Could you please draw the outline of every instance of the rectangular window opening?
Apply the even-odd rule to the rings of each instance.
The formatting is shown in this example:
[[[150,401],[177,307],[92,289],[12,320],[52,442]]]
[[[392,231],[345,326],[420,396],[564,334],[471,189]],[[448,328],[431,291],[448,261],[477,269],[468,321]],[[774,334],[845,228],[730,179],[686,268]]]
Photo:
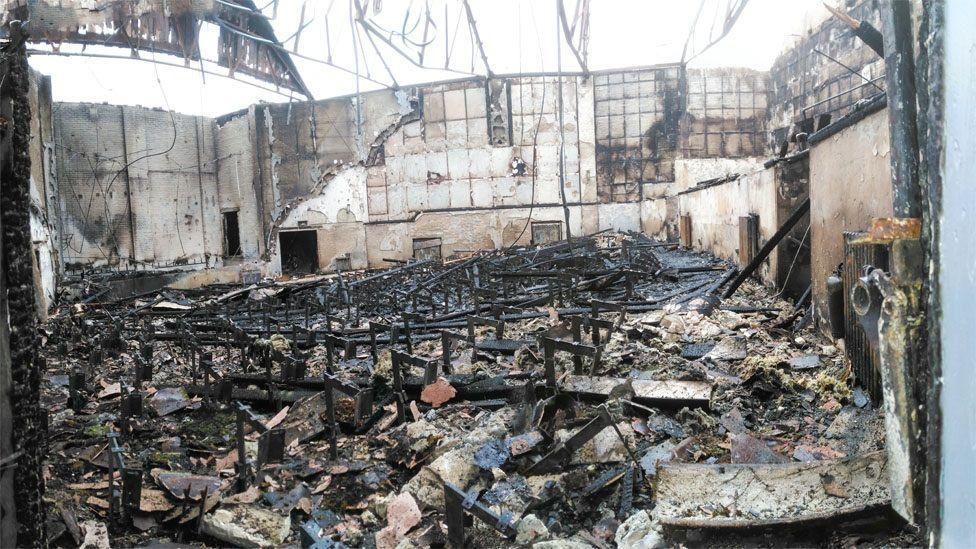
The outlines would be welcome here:
[[[420,260],[424,260],[428,259],[441,260],[441,238],[415,238],[413,241],[413,258]]]
[[[281,264],[282,272],[293,275],[303,275],[318,272],[318,258],[317,230],[301,230],[299,231],[283,231],[279,233],[279,240],[281,255]]]
[[[531,227],[531,236],[533,245],[543,245],[558,242],[562,240],[562,222],[558,221],[544,221],[540,222],[532,222]]]

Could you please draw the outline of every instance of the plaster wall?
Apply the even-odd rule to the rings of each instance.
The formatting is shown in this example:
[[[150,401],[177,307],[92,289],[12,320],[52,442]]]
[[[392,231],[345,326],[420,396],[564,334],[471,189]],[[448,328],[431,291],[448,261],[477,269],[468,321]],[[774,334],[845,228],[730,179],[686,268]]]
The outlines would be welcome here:
[[[54,106],[60,192],[62,249],[66,265],[99,265],[120,268],[184,266],[188,265],[211,266],[219,263],[222,239],[217,180],[216,148],[209,119],[135,107],[69,103],[59,103]]]
[[[716,186],[690,191],[670,197],[650,199],[642,202],[640,214],[644,231],[663,240],[677,241],[676,226],[670,221],[686,214],[691,216],[692,230],[692,243],[694,248],[707,251],[721,258],[737,261],[739,248],[739,217],[751,214],[759,215],[760,245],[770,238],[779,226],[780,220],[778,202],[777,182],[774,169],[765,169]],[[776,281],[778,252],[774,250],[758,271],[759,278],[770,285]]]
[[[867,231],[873,218],[893,216],[889,155],[889,131],[887,110],[883,109],[868,116],[857,123],[813,145],[810,150],[811,246],[811,270],[814,303],[820,325],[827,326],[826,278],[844,259],[844,246],[843,231]]]
[[[372,223],[365,225],[369,267],[390,266],[382,261],[387,258],[403,260],[412,257],[412,242],[414,238],[441,238],[441,256],[461,255],[486,249],[495,249],[514,244],[529,244],[531,240],[531,221],[563,221],[563,211],[561,207],[542,207],[533,209],[531,216],[528,208],[474,211],[443,212],[423,213],[410,222],[384,223]],[[570,225],[572,230],[580,232],[582,215],[596,213],[578,207],[571,208]]]

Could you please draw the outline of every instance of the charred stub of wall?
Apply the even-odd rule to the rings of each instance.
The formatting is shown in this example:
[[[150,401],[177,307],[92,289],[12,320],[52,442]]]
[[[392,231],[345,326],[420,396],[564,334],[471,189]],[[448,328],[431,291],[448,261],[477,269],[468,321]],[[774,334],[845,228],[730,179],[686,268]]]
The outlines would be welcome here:
[[[686,81],[681,66],[666,67],[620,73],[594,75],[594,98],[596,141],[597,193],[600,202],[629,202],[640,200],[642,183],[674,181],[674,162],[677,155],[680,134],[679,127],[685,105]]]
[[[15,544],[7,545],[12,509],[0,508],[4,529],[3,546],[32,547],[45,546],[44,510],[42,498],[43,482],[41,471],[43,424],[39,400],[40,370],[36,354],[35,300],[30,225],[30,138],[29,71],[24,43],[26,39],[17,25],[12,31],[10,40],[0,53],[0,73],[3,83],[0,89],[0,181],[4,192],[0,193],[0,225],[2,229],[2,294],[0,298],[0,322],[7,323],[9,354],[3,351],[3,384],[0,398],[12,413],[2,419],[11,423],[0,430],[11,434],[11,455],[5,455],[0,475],[13,475],[13,502],[17,526]],[[10,503],[8,494],[0,500]]]

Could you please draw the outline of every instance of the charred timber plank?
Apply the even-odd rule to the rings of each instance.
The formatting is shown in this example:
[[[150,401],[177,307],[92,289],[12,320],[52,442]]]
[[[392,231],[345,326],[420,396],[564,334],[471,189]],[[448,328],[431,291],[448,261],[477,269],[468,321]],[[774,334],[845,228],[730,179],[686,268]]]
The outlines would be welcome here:
[[[599,377],[576,375],[568,375],[560,382],[561,390],[588,398],[607,399],[614,389],[630,384],[633,394],[633,400],[639,403],[652,406],[669,408],[682,407],[709,407],[713,387],[711,383],[698,381],[667,380],[663,381],[645,380],[631,380],[620,378]]]
[[[730,529],[797,528],[836,523],[870,514],[883,514],[890,506],[887,464],[884,452],[879,451],[845,460],[776,464],[728,464],[716,465],[667,463],[658,468],[655,483],[656,514],[663,526],[669,529]]]
[[[524,346],[534,346],[536,342],[532,340],[495,339],[494,339],[487,339],[476,342],[476,346],[477,350],[505,354],[513,354],[519,349]]]

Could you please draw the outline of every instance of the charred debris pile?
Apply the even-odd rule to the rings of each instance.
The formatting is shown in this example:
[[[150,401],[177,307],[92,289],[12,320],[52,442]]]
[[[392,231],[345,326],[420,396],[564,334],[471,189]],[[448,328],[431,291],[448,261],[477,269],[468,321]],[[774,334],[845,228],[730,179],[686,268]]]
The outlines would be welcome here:
[[[122,300],[83,299],[63,307],[46,326],[44,401],[49,412],[47,484],[52,546],[172,543],[201,545],[404,548],[429,546],[650,547],[736,531],[790,531],[876,516],[890,501],[883,448],[883,420],[868,395],[852,386],[843,353],[809,329],[803,310],[749,281],[730,298],[719,298],[738,270],[708,256],[637,235],[607,232],[547,246],[490,251],[451,261],[415,260],[380,271],[353,272],[244,287],[215,286],[193,291],[162,290]],[[831,538],[839,543],[852,535],[838,529]]]

